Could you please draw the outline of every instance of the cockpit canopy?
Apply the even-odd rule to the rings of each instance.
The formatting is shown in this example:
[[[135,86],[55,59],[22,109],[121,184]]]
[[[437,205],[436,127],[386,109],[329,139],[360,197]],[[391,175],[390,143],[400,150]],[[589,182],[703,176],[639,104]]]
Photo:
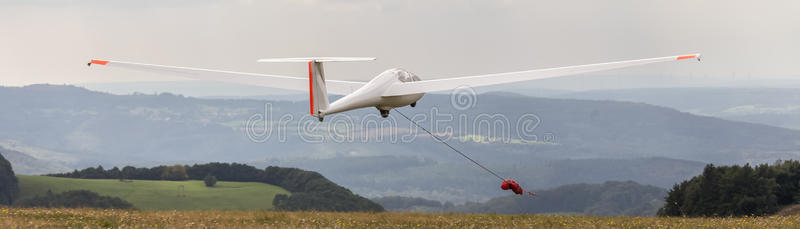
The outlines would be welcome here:
[[[402,69],[397,69],[396,74],[398,78],[399,81],[404,82],[408,82],[421,81],[421,80],[418,76],[414,74],[409,72]]]

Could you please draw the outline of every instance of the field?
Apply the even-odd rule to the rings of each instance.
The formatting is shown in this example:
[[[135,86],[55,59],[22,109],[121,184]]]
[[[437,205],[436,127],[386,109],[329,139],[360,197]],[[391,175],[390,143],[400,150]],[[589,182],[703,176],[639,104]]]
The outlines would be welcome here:
[[[115,227],[132,228],[203,228],[207,227],[220,228],[331,228],[797,228],[800,223],[800,216],[746,217],[742,218],[664,218],[563,216],[523,215],[467,214],[378,213],[336,213],[302,212],[250,211],[165,211],[131,210],[69,209],[28,209],[6,208],[0,210],[0,228],[64,227],[81,228]]]
[[[77,190],[84,189],[93,191],[103,195],[115,196],[132,203],[136,209],[157,210],[173,210],[233,209],[240,210],[246,210],[271,209],[273,197],[277,194],[286,194],[290,193],[279,187],[257,182],[232,182],[218,181],[215,187],[206,187],[202,181],[157,181],[139,180],[125,181],[101,179],[80,179],[39,176],[18,175],[20,190],[20,199],[46,194],[47,190],[57,193],[70,190]]]

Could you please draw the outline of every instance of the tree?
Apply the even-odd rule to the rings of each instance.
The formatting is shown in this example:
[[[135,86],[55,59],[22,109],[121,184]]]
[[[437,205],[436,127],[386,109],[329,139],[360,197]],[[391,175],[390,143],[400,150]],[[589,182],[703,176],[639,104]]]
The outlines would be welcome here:
[[[110,170],[107,171],[108,176],[111,178],[122,180],[123,180],[121,172],[119,168],[115,166]]]
[[[667,196],[665,199],[665,203],[663,207],[659,209],[657,214],[661,216],[686,216],[682,208],[685,206],[684,201],[685,198],[684,191],[687,181],[685,181],[679,185],[680,184],[675,184],[671,190],[670,189]]]
[[[122,179],[133,179],[135,176],[136,172],[136,168],[131,166],[124,166],[121,172]]]
[[[797,202],[796,198],[800,192],[799,180],[800,176],[800,162],[791,160],[783,162],[779,161],[772,165],[763,164],[753,167],[748,164],[741,166],[737,165],[716,167],[709,164],[704,170],[702,174],[673,187],[667,195],[665,206],[660,209],[658,214],[662,216],[717,216],[721,217],[751,215],[768,215],[776,212],[783,207]]]
[[[10,163],[0,154],[0,205],[8,205],[12,203],[19,191],[18,185],[18,181],[13,171]]]
[[[161,179],[166,180],[171,180],[175,181],[182,180],[187,180],[188,176],[186,170],[186,166],[182,165],[172,165],[174,166],[169,166],[165,168],[161,176]]]
[[[204,182],[207,187],[211,187],[215,186],[216,182],[217,182],[217,178],[216,177],[211,175],[212,174],[209,174],[204,178]]]
[[[708,164],[704,169],[702,176],[701,174],[700,191],[695,206],[696,208],[690,209],[703,215],[704,212],[708,216],[710,216],[717,213],[715,208],[718,206],[716,204],[719,199],[721,191],[719,187],[721,182],[721,175],[719,169],[715,168],[713,164]]]

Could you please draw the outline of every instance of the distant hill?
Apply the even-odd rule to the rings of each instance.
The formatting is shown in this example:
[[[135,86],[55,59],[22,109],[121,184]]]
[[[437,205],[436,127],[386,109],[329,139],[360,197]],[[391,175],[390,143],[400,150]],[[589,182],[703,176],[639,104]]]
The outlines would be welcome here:
[[[542,120],[537,129],[543,133],[552,133],[557,141],[562,146],[552,157],[567,154],[572,158],[594,158],[603,157],[626,158],[648,156],[657,156],[699,161],[707,161],[719,163],[728,163],[766,160],[771,163],[774,159],[800,156],[800,131],[764,125],[729,121],[721,119],[694,115],[672,109],[639,103],[625,102],[535,98],[520,96],[487,94],[477,98],[487,100],[485,103],[478,103],[475,108],[464,112],[473,117],[483,113],[493,114],[499,111],[513,121],[526,113],[534,113]],[[436,97],[426,101],[435,104],[449,103],[449,97]],[[542,149],[537,154],[547,154],[549,150]]]
[[[446,212],[454,207],[453,203],[447,202],[444,204],[438,201],[434,200],[430,200],[418,197],[390,196],[381,197],[373,198],[371,200],[381,205],[387,210],[391,211],[410,212],[424,212],[428,213],[437,212]]]
[[[695,114],[718,117],[730,120],[750,122],[795,129],[800,129],[800,90],[793,88],[647,88],[643,89],[629,89],[595,90],[576,92],[567,92],[547,97],[598,100],[606,100],[639,102],[673,108]]]
[[[308,167],[320,167],[323,174],[333,174],[326,176],[337,183],[350,188],[355,192],[367,196],[412,196],[458,204],[468,201],[487,201],[487,197],[507,195],[507,191],[499,190],[500,181],[467,162],[437,162],[423,161],[412,158],[382,157],[356,157],[322,160],[307,160],[281,164],[283,166],[296,166],[304,164]],[[519,181],[524,188],[543,190],[576,183],[593,183],[617,180],[623,178],[642,184],[666,188],[671,187],[679,179],[688,179],[703,171],[705,164],[700,162],[662,158],[610,159],[579,159],[538,161],[533,157],[518,156],[519,162],[506,164],[493,163],[487,165],[504,175]]]
[[[70,171],[72,169],[64,164],[70,163],[59,158],[71,158],[70,156],[51,151],[38,148],[30,148],[17,144],[12,141],[0,141],[0,153],[6,156],[9,162],[15,166],[15,171],[20,174],[32,174],[53,173]]]
[[[622,182],[614,181],[609,181],[601,184],[573,184],[561,186],[553,189],[536,191],[537,196],[533,197],[526,195],[520,196],[512,195],[495,198],[483,203],[468,202],[462,205],[455,205],[426,199],[394,196],[376,198],[372,199],[391,211],[441,212],[478,213],[523,214],[574,214],[604,216],[616,216],[620,215],[635,216],[653,216],[664,203],[663,199],[666,194],[666,189],[639,184],[631,181]]]
[[[261,167],[273,165],[289,166],[321,172],[333,181],[365,196],[408,195],[458,203],[484,200],[506,194],[497,189],[497,182],[445,147],[419,132],[413,141],[391,141],[389,131],[408,133],[409,123],[395,115],[385,120],[395,123],[395,129],[377,128],[372,123],[383,121],[374,109],[364,109],[329,116],[322,125],[330,125],[337,120],[353,120],[352,139],[340,143],[329,137],[323,143],[307,142],[308,136],[331,135],[324,126],[313,131],[301,131],[306,123],[319,123],[308,117],[306,101],[278,101],[235,99],[199,99],[170,94],[149,95],[145,94],[113,95],[71,86],[35,85],[24,87],[0,87],[0,98],[16,98],[0,101],[0,142],[14,142],[14,151],[30,156],[19,155],[19,168],[36,168],[44,163],[71,168],[82,168],[103,165],[107,167],[128,165],[145,166],[200,163],[212,161],[244,162]],[[421,125],[431,126],[433,116],[439,121],[435,131],[443,133],[452,128],[451,143],[485,164],[536,189],[551,188],[570,183],[595,183],[610,180],[632,180],[646,184],[668,187],[697,173],[704,163],[728,164],[750,162],[768,162],[799,157],[800,151],[800,131],[757,124],[730,121],[694,115],[673,109],[638,103],[568,99],[535,98],[511,94],[480,94],[471,109],[457,110],[448,94],[428,94],[413,108],[398,108],[402,113],[423,118]],[[282,132],[275,131],[263,142],[249,138],[245,129],[248,121],[264,113],[265,107],[270,107],[273,123],[282,117],[287,118]],[[496,141],[497,134],[490,131],[479,119],[495,114],[508,121],[506,141]],[[532,131],[521,132],[523,117],[533,118]],[[468,121],[459,124],[461,117]]]
[[[72,190],[89,190],[105,196],[118,197],[133,204],[136,209],[181,210],[220,209],[273,209],[272,200],[276,194],[288,194],[289,192],[279,187],[259,182],[218,182],[216,186],[211,188],[205,186],[201,180],[181,181],[159,181],[137,180],[122,181],[115,179],[81,179],[40,176],[18,175],[21,193],[18,199],[25,199],[37,196],[44,196],[50,189],[54,194]]]
[[[620,215],[635,216],[653,216],[664,203],[663,198],[666,194],[666,190],[658,187],[641,185],[631,181],[623,182],[608,181],[602,184],[576,184],[562,186],[551,190],[537,191],[537,196],[532,198],[528,196],[508,196],[495,198],[484,203],[469,203],[455,208],[455,212],[486,213],[497,213],[516,214],[521,213],[536,214],[551,213],[592,215],[599,216],[616,216]]]

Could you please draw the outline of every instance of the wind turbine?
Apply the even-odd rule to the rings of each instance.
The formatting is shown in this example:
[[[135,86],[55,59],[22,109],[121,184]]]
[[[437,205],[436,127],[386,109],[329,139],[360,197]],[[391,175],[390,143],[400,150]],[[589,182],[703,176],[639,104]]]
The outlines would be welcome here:
[[[450,78],[423,80],[415,74],[399,68],[389,69],[381,73],[368,82],[343,81],[326,79],[322,63],[331,62],[343,62],[376,60],[372,57],[321,57],[261,59],[257,62],[299,62],[308,64],[308,77],[299,77],[237,72],[186,67],[169,66],[118,61],[93,59],[87,65],[101,65],[151,71],[156,71],[183,76],[194,79],[218,81],[267,87],[303,91],[308,91],[310,103],[310,115],[317,117],[321,122],[326,115],[362,108],[375,107],[380,111],[382,117],[388,117],[390,109],[406,106],[415,106],[425,93],[450,90],[460,87],[476,87],[550,78],[580,74],[654,63],[692,59],[700,60],[701,54],[693,54],[652,58],[552,68]],[[346,95],[330,104],[328,94]]]

